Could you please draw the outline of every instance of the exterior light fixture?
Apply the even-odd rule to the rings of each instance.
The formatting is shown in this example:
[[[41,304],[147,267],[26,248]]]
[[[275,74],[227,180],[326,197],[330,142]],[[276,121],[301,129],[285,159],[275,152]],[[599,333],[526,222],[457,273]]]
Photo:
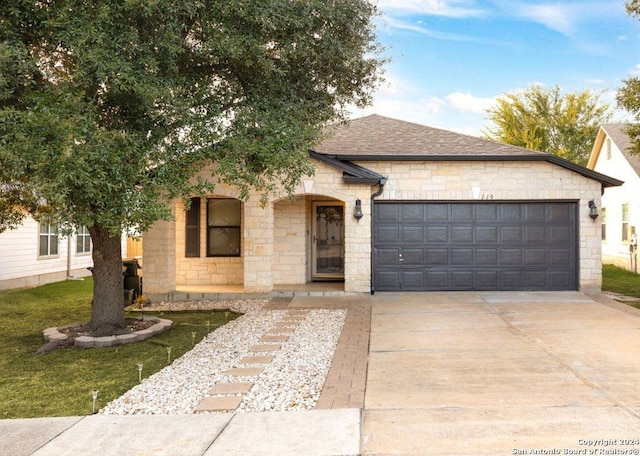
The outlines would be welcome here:
[[[590,200],[588,204],[588,205],[590,209],[589,213],[589,217],[595,222],[595,221],[598,217],[599,216],[597,208],[595,204],[594,200]]]
[[[354,213],[354,217],[358,220],[360,220],[363,216],[361,201],[360,199],[356,199],[355,204]]]

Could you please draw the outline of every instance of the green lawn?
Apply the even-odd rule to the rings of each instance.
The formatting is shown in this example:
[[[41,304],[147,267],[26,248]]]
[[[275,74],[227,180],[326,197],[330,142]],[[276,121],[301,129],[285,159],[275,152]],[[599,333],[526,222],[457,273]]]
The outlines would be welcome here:
[[[236,313],[221,311],[179,312],[155,314],[174,321],[174,326],[171,330],[139,343],[108,348],[92,349],[60,349],[45,355],[33,355],[45,342],[42,337],[42,330],[49,327],[89,321],[92,285],[91,279],[82,281],[66,281],[35,288],[0,292],[0,387],[0,419],[57,416],[84,415],[92,413],[92,390],[98,390],[98,409],[119,396],[138,383],[138,363],[143,363],[143,378],[167,366],[167,347],[171,345],[171,358],[175,359],[192,348],[192,332],[196,333],[195,344],[207,334],[207,321],[211,331],[237,317]]]
[[[636,274],[626,269],[610,265],[603,265],[603,277],[602,290],[618,293],[623,295],[636,297],[640,298],[640,274]],[[640,308],[640,304],[636,303],[627,303],[635,308]]]

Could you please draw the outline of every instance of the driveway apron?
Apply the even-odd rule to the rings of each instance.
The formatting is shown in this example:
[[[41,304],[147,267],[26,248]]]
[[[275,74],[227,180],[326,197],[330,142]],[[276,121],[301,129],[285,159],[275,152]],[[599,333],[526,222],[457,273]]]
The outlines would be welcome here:
[[[639,454],[640,440],[640,312],[626,312],[600,303],[579,292],[485,292],[449,293],[379,293],[372,297],[371,339],[362,436],[362,453],[368,455],[397,454],[452,455],[473,454],[501,455],[520,454]]]

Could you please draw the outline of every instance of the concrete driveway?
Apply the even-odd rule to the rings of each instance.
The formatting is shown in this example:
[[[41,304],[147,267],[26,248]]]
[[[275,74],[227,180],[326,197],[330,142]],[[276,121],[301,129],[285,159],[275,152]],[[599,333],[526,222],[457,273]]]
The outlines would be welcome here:
[[[605,305],[577,292],[541,293],[379,293],[372,297],[372,314],[369,362],[362,433],[362,455],[395,454],[447,455],[576,454],[638,454],[640,450],[640,312]]]

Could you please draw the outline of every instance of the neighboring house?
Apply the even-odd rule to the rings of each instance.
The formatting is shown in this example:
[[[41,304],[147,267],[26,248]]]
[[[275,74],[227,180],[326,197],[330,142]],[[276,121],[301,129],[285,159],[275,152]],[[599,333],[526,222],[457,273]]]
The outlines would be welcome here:
[[[91,240],[87,229],[83,227],[71,236],[60,236],[56,225],[41,224],[29,217],[18,228],[0,233],[0,256],[3,260],[0,264],[0,290],[36,286],[63,280],[83,277],[92,275],[87,268],[92,266]],[[126,241],[123,237],[123,252],[126,252]]]
[[[625,131],[627,124],[608,124],[601,127],[596,138],[587,167],[596,171],[616,178],[624,182],[622,186],[607,188],[602,197],[602,207],[599,221],[602,225],[602,246],[603,264],[613,264],[630,269],[637,270],[635,263],[637,248],[635,239],[637,228],[640,224],[640,156],[630,153],[630,139]]]
[[[158,299],[170,297],[175,290],[220,285],[240,285],[245,293],[262,293],[319,280],[343,280],[345,293],[411,290],[563,290],[600,291],[601,282],[601,226],[589,217],[589,201],[599,207],[602,188],[618,185],[622,182],[551,155],[372,114],[335,128],[329,137],[309,152],[316,167],[315,175],[304,178],[293,200],[281,194],[262,206],[258,194],[240,202],[236,189],[218,182],[215,193],[205,198],[194,197],[187,213],[180,201],[174,201],[175,222],[158,222],[144,235],[145,295]],[[201,175],[211,175],[206,168]]]

